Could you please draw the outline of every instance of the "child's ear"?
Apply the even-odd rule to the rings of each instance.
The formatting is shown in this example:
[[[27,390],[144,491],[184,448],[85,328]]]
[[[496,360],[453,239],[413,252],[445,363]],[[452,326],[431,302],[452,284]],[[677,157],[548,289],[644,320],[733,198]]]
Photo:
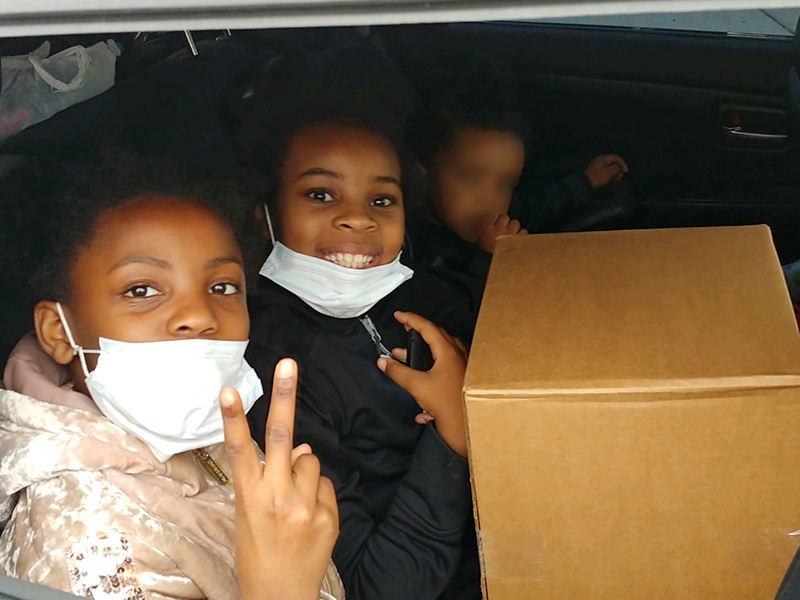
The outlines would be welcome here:
[[[56,303],[51,301],[41,301],[34,307],[34,324],[37,337],[40,345],[45,352],[59,364],[68,365],[73,361],[74,353],[56,307]]]

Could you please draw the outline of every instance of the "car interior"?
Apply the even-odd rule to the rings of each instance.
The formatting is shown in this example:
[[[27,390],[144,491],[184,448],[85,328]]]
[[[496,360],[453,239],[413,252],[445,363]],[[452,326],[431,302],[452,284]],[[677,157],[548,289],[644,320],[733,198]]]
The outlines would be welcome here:
[[[765,223],[771,227],[779,257],[784,263],[800,259],[800,168],[800,36],[731,36],[712,32],[643,29],[525,21],[386,26],[367,28],[333,28],[195,32],[185,33],[49,36],[53,51],[113,38],[125,49],[117,61],[116,84],[105,93],[68,109],[0,143],[0,178],[31,158],[90,155],[106,142],[118,143],[136,152],[168,157],[191,168],[233,172],[238,162],[235,133],[239,117],[246,108],[255,74],[272,60],[345,43],[370,43],[384,51],[412,82],[424,104],[482,57],[490,56],[508,65],[519,79],[522,108],[534,132],[518,194],[526,194],[583,167],[591,157],[605,152],[623,155],[632,170],[624,182],[599,195],[599,200],[558,224],[559,231],[730,225]],[[18,291],[4,299],[0,356],[3,360],[21,335],[30,328],[30,307]],[[33,51],[45,38],[10,38],[0,41],[0,56],[18,55]]]
[[[147,155],[168,157],[191,169],[219,174],[236,173],[241,160],[234,136],[250,98],[254,76],[274,59],[348,43],[369,43],[385,52],[412,82],[422,103],[428,102],[483,56],[495,57],[513,69],[519,81],[522,107],[535,135],[527,151],[526,168],[518,193],[526,194],[582,168],[595,154],[620,153],[630,165],[630,176],[558,226],[558,231],[769,224],[781,263],[800,260],[800,21],[793,36],[758,36],[525,21],[384,26],[367,28],[334,28],[191,32],[189,44],[186,32],[86,35],[48,37],[54,53],[78,44],[86,46],[112,37],[125,48],[117,63],[115,86],[105,93],[70,108],[0,143],[0,184],[16,168],[37,157],[92,156],[108,141]],[[8,283],[0,312],[0,359],[3,364],[17,340],[32,327],[30,300],[16,283],[25,273],[3,274]],[[0,38],[0,57],[24,55],[38,47],[46,38]],[[2,598],[69,597],[40,595],[33,586],[0,581]],[[797,597],[799,573],[788,573],[779,598]],[[0,245],[13,242],[14,232],[0,232]],[[26,198],[1,196],[4,203],[25,202]]]

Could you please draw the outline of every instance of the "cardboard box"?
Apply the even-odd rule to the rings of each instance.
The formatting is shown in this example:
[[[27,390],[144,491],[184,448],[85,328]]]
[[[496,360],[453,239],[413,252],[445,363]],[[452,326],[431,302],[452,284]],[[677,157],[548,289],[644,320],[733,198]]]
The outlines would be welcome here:
[[[465,385],[471,467],[487,600],[773,599],[800,541],[792,532],[800,529],[800,337],[770,232],[765,226],[548,235],[505,238],[498,243],[471,352]]]

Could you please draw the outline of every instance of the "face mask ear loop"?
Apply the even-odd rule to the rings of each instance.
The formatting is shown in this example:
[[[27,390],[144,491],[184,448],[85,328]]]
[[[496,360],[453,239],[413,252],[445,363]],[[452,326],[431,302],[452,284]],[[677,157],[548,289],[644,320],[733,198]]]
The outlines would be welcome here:
[[[80,360],[82,369],[84,373],[85,377],[89,378],[89,371],[85,356],[84,349],[76,343],[67,320],[62,306],[60,302],[56,302],[56,307],[70,345],[73,351],[73,356],[78,356]]]
[[[266,219],[271,241],[273,246],[277,243],[277,239],[276,239],[272,222],[269,210],[265,202],[264,208]]]

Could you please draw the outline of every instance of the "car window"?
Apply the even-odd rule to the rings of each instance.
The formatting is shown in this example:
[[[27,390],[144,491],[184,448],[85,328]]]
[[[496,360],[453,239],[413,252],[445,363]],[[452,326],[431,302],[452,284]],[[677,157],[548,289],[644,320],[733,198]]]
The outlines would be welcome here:
[[[765,37],[789,37],[794,35],[800,14],[800,7],[781,9],[761,9],[673,13],[662,13],[611,15],[538,20],[533,22],[567,25],[600,26],[626,28],[640,30],[674,30],[744,36]]]

